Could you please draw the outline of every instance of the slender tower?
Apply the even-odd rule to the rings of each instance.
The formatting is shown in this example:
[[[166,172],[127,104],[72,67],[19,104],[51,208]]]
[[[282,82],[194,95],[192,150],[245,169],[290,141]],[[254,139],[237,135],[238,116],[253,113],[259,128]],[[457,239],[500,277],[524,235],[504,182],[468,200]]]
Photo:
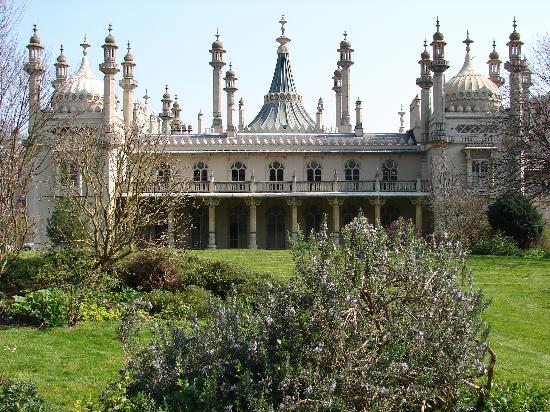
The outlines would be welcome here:
[[[352,57],[352,52],[355,51],[351,48],[351,44],[347,39],[347,32],[344,32],[344,38],[340,43],[340,48],[337,50],[340,54],[340,59],[338,62],[338,66],[342,68],[342,116],[339,131],[344,132],[351,132],[352,128],[350,120],[350,97],[351,91],[350,68],[353,64]]]
[[[133,92],[138,84],[134,77],[134,69],[135,65],[133,56],[131,53],[130,43],[128,40],[127,47],[127,53],[124,57],[124,61],[122,62],[123,72],[123,79],[118,83],[123,90],[123,113],[125,133],[129,133],[133,122]]]
[[[438,18],[435,23],[437,29],[433,36],[433,40],[431,44],[433,52],[433,59],[430,66],[430,70],[434,73],[433,82],[433,103],[434,105],[433,122],[430,129],[431,141],[436,142],[446,141],[445,108],[445,99],[444,88],[445,80],[444,73],[449,67],[449,63],[445,58],[445,47],[446,43],[443,35],[440,31],[440,26]]]
[[[514,16],[513,25],[513,31],[509,36],[509,41],[507,45],[509,49],[509,59],[505,64],[505,68],[509,73],[510,101],[510,111],[511,115],[521,119],[522,113],[522,74],[525,68],[525,63],[522,59],[521,50],[523,43],[520,39],[520,34],[516,30],[517,24]]]
[[[356,121],[355,129],[354,130],[357,137],[363,136],[362,107],[362,103],[360,99],[358,98],[355,103]]]
[[[165,92],[161,100],[162,104],[162,111],[159,115],[160,119],[162,119],[162,133],[166,134],[170,134],[171,130],[170,124],[173,116],[171,105],[172,103],[171,96],[168,90],[168,84],[165,87]]]
[[[400,110],[398,113],[399,118],[400,122],[399,133],[402,134],[405,132],[404,121],[404,119],[405,113],[403,109],[403,105],[401,105]]]
[[[56,63],[54,64],[56,72],[56,78],[52,82],[52,84],[56,93],[60,91],[63,87],[67,78],[67,69],[69,66],[67,62],[66,55],[65,57],[64,52],[63,43],[60,46],[60,54],[57,58]],[[57,101],[57,97],[54,99]]]
[[[180,105],[178,101],[178,97],[179,96],[175,95],[174,104],[173,102],[172,111],[173,119],[171,123],[171,132],[173,133],[186,132],[185,126],[184,124],[182,129],[182,124],[180,118],[181,109]]]
[[[244,102],[242,98],[240,98],[239,103],[239,121],[238,130],[240,131],[244,131],[245,126],[244,123]]]
[[[433,85],[433,81],[430,70],[431,60],[431,56],[427,49],[427,42],[425,39],[424,44],[424,50],[421,54],[421,60],[418,62],[420,66],[420,77],[416,79],[416,83],[421,89],[421,110],[420,114],[421,130],[421,140],[424,144],[428,142],[429,130],[429,125],[431,114],[431,103],[430,90]]]
[[[197,132],[198,134],[202,134],[203,130],[202,124],[203,120],[202,119],[203,115],[202,110],[200,110],[197,116]]]
[[[216,36],[216,40],[212,43],[212,47],[210,51],[212,59],[210,63],[213,69],[213,116],[212,127],[215,133],[223,133],[223,124],[221,116],[221,70],[225,63],[223,60],[223,54],[226,52],[223,48],[223,44],[219,39],[220,35],[217,31]]]
[[[338,68],[334,71],[333,82],[333,87],[332,89],[335,93],[335,112],[336,118],[335,127],[336,131],[340,131],[341,124],[342,120],[342,71],[340,67],[336,67]]]
[[[231,62],[224,78],[225,82],[225,86],[224,90],[227,94],[227,136],[230,137],[236,137],[236,129],[233,123],[234,101],[234,93],[238,90],[235,85],[237,79],[235,73],[232,68]]]
[[[528,104],[530,96],[529,98],[530,93],[529,90],[532,85],[532,79],[531,77],[532,73],[526,58],[523,59],[524,65],[524,70],[522,74],[522,92],[523,102]]]
[[[104,51],[104,62],[98,66],[100,71],[104,73],[104,107],[103,114],[104,124],[108,132],[113,131],[113,127],[115,122],[116,110],[115,77],[115,76],[119,71],[119,66],[116,62],[116,51],[118,47],[115,42],[115,38],[112,34],[112,25],[109,23],[108,32],[109,32],[102,47]]]
[[[324,127],[323,126],[323,113],[324,107],[322,98],[319,98],[317,107],[316,118],[316,131],[320,133],[323,132]]]
[[[494,40],[492,46],[493,50],[489,55],[489,59],[487,63],[489,71],[489,78],[496,86],[500,88],[504,84],[505,80],[501,75],[501,65],[502,61],[499,58],[499,54],[496,50],[496,44]]]
[[[33,34],[30,39],[29,44],[26,46],[29,52],[29,58],[27,63],[25,64],[24,69],[29,76],[29,123],[28,127],[29,135],[32,135],[36,122],[36,118],[40,109],[40,84],[41,78],[45,70],[45,68],[41,61],[42,57],[43,47],[37,32],[36,23],[33,27]]]

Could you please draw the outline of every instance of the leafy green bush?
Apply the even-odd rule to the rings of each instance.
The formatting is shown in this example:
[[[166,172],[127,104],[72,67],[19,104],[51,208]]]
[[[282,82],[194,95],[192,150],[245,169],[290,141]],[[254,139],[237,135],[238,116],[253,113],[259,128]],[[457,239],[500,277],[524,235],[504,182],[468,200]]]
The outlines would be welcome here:
[[[42,289],[37,291],[31,292],[24,296],[14,296],[14,301],[10,307],[10,312],[13,317],[17,319],[27,319],[32,323],[37,323],[44,326],[62,326],[68,324],[68,297],[61,289],[54,288],[52,289]]]
[[[87,302],[85,301],[80,303],[79,308],[81,320],[86,321],[100,321],[115,320],[119,318],[120,314],[120,309],[116,307],[110,307],[104,306],[95,302]]]
[[[527,198],[520,194],[507,194],[498,198],[489,208],[487,212],[489,222],[494,230],[501,231],[515,239],[517,244],[522,248],[527,248],[538,240],[542,234],[544,226],[544,220],[542,215],[532,203]]]
[[[173,324],[155,326],[156,336],[150,344],[139,350],[127,350],[127,397],[144,396],[153,400],[157,407],[182,411],[224,410],[287,411],[324,410],[338,411],[447,409],[451,407],[464,380],[472,381],[484,373],[483,359],[486,347],[487,327],[480,315],[487,306],[479,291],[473,287],[471,274],[465,262],[465,255],[458,244],[446,241],[432,242],[417,237],[413,227],[400,224],[389,234],[382,228],[374,228],[361,216],[345,228],[341,246],[335,246],[325,226],[317,239],[301,240],[292,248],[297,276],[285,285],[259,285],[255,302],[251,306],[233,291],[225,302],[212,306],[211,320],[183,327]],[[128,318],[121,323],[122,342],[135,342],[137,323]]]
[[[550,407],[550,387],[546,387],[528,386],[523,383],[515,383],[509,381],[503,384],[499,383],[494,384],[491,389],[484,397],[484,401],[480,408],[476,409],[472,406],[463,410],[470,411],[491,412],[495,411],[502,412],[535,412],[548,411]],[[460,401],[463,405],[473,405],[477,403],[478,399],[478,394],[470,391],[465,391]]]
[[[518,247],[515,240],[511,237],[501,232],[497,231],[489,236],[483,236],[476,241],[471,247],[471,251],[473,254],[484,255],[513,256],[519,256],[523,255],[523,251]]]
[[[181,271],[179,255],[173,251],[166,249],[149,249],[137,253],[126,260],[119,269],[125,284],[131,287],[135,288],[139,287],[145,291],[150,291],[156,289],[176,290],[180,287]]]
[[[12,380],[0,375],[0,412],[41,412],[46,410],[45,402],[39,394],[36,388],[32,382],[25,382]]]
[[[187,318],[191,313],[200,318],[206,316],[212,296],[209,291],[197,286],[190,286],[182,292],[174,292],[159,290],[153,290],[142,298],[151,303],[151,314],[164,319],[174,319],[174,320]]]
[[[54,202],[54,208],[48,222],[46,229],[47,235],[53,246],[70,248],[74,249],[82,247],[87,236],[86,228],[81,219],[78,218],[79,212],[71,203],[62,199]]]

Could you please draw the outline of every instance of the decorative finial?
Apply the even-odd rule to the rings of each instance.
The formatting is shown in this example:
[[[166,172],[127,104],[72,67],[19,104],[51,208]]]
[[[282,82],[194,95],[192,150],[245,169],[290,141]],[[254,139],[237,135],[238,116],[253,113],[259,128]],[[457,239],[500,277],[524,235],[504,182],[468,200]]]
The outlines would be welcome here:
[[[439,20],[437,15],[436,20],[436,24],[437,32],[439,32],[440,26]]]
[[[232,62],[230,59],[229,67],[230,71],[232,68]]]
[[[83,55],[86,56],[87,54],[87,50],[85,50],[91,46],[87,43],[87,36],[85,33],[83,41],[80,45],[83,49]]]
[[[219,38],[220,37],[218,28],[216,28],[216,33],[215,35],[217,41]]]
[[[467,29],[467,36],[463,43],[466,44],[466,52],[469,53],[470,51],[470,44],[474,41],[469,38],[469,32]]]
[[[108,30],[109,34],[111,34],[112,28],[112,24],[113,23],[109,22]]]
[[[494,38],[493,40],[493,45],[492,43],[493,51],[496,51],[496,43]]]
[[[129,54],[131,49],[130,42],[128,39],[127,46],[127,50]]]
[[[145,101],[145,104],[147,107],[148,101],[150,97],[148,94],[147,89],[145,91],[145,95],[143,97]]]
[[[516,25],[516,20],[515,15],[513,19],[513,24],[514,32],[516,31],[517,23]]]
[[[283,14],[280,21],[279,22],[281,25],[281,32],[283,37],[285,33],[285,29],[284,25],[288,22],[285,19],[285,18],[284,14]]]
[[[424,43],[424,51],[427,51],[427,41],[425,38]]]
[[[165,92],[168,93],[168,85],[165,85]]]
[[[35,22],[33,25],[33,32],[36,37],[37,34],[37,25]]]
[[[61,42],[60,47],[60,54],[63,54],[64,51],[63,42]]]
[[[347,40],[347,31],[344,31],[343,36],[344,36],[344,40]]]

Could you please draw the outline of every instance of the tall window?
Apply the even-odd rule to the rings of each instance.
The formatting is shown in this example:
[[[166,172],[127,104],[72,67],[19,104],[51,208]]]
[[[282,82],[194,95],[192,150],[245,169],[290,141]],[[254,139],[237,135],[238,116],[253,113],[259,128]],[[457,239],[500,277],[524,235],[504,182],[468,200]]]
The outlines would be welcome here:
[[[202,205],[197,208],[193,209],[191,216],[190,244],[191,249],[202,249],[206,247],[208,243],[208,212],[205,206]]]
[[[267,249],[285,249],[286,244],[285,216],[284,211],[280,206],[274,206],[269,208],[267,212]]]
[[[205,162],[201,161],[200,161],[194,164],[194,171],[193,180],[196,182],[204,182],[208,181],[208,166]]]
[[[76,189],[79,185],[80,176],[77,164],[73,162],[64,162],[61,166],[61,183],[65,185]]]
[[[359,166],[357,162],[353,160],[348,160],[345,164],[344,166],[345,178],[346,181],[358,181],[359,179]]]
[[[479,184],[483,182],[488,176],[489,165],[488,161],[482,160],[474,160],[471,165],[472,169],[472,180],[474,184]]]
[[[157,174],[157,181],[161,183],[168,183],[170,180],[170,167],[167,163],[163,162],[159,165],[159,166]]]
[[[394,160],[390,159],[389,159],[384,162],[383,167],[383,180],[386,181],[396,181],[397,179],[397,164]]]
[[[272,181],[283,181],[284,173],[284,167],[280,162],[276,161],[273,161],[269,166],[269,180]]]
[[[316,182],[321,181],[321,176],[322,171],[321,164],[316,161],[312,161],[307,164],[306,169],[306,173],[307,181],[310,182]]]
[[[245,212],[242,207],[235,207],[230,210],[229,217],[229,248],[247,248],[247,216]]]
[[[309,236],[312,231],[316,232],[320,231],[323,218],[323,213],[320,207],[316,206],[312,206],[305,210],[305,227],[306,235]]]
[[[231,165],[231,180],[234,181],[245,181],[246,166],[242,163],[242,162],[238,161]]]

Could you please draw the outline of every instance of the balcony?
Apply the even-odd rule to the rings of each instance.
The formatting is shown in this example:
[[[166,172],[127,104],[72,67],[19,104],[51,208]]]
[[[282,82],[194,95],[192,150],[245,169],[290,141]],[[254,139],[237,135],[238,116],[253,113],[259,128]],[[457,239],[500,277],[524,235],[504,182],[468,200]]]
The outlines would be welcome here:
[[[393,196],[397,195],[412,196],[426,196],[429,191],[428,181],[419,179],[415,180],[393,181],[372,180],[368,181],[317,181],[313,182],[303,181],[242,181],[238,182],[232,181],[196,182],[194,181],[177,185],[188,190],[181,190],[193,196],[205,197],[213,195],[223,197],[247,197],[256,196],[261,197],[330,195],[331,196],[359,196],[368,194],[382,196],[380,195]],[[150,194],[161,194],[165,192],[166,184],[160,182],[152,184],[145,191]]]

